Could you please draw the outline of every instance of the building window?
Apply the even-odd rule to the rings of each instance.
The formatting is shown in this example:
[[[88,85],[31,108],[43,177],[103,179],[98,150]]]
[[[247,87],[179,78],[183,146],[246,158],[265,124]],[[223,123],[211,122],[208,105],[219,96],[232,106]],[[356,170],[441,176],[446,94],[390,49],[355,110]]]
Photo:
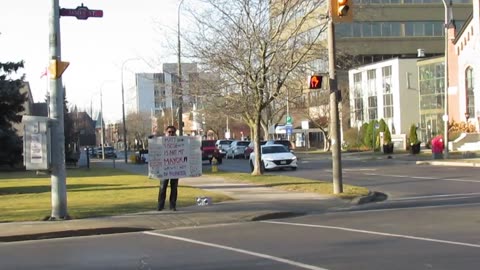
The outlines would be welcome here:
[[[467,111],[466,111],[472,118],[475,114],[475,104],[474,85],[473,68],[469,66],[466,70],[465,76],[466,90],[466,101]]]
[[[420,96],[419,100],[420,112],[421,139],[426,140],[443,132],[443,124],[442,117],[444,113],[445,90],[444,83],[445,80],[444,75],[444,61],[419,66],[419,88]]]
[[[345,24],[338,24],[335,28],[335,35],[339,38],[353,38],[351,37],[360,38],[383,37],[440,37],[444,36],[444,21],[417,21],[399,22],[377,21],[375,22],[356,22]],[[455,21],[458,29],[460,29],[466,21]]]
[[[362,73],[357,73],[355,74],[354,75],[354,119],[357,121],[364,121],[363,110],[363,105],[362,84]]]
[[[382,76],[383,98],[383,110],[384,118],[393,118],[393,94],[391,90],[391,84],[392,84],[391,80],[392,68],[391,66],[387,66],[382,68]]]
[[[354,108],[355,120],[358,121],[364,121],[363,112],[363,100],[364,99],[355,97],[354,102]]]
[[[377,101],[376,80],[376,71],[377,70],[373,69],[367,71],[367,81],[368,101],[368,111],[369,121],[374,120],[376,120],[378,116],[377,111]]]

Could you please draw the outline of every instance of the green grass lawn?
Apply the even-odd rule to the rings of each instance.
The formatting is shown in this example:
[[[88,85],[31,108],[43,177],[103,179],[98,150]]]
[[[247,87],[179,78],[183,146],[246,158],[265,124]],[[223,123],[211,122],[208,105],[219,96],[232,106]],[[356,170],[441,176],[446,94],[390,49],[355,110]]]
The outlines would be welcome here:
[[[67,171],[67,200],[68,214],[74,219],[78,219],[90,217],[106,216],[154,210],[156,209],[159,186],[159,180],[149,180],[147,176],[131,174],[122,170],[106,168],[94,168],[90,169],[72,169]],[[0,222],[43,220],[51,214],[51,192],[50,175],[36,175],[35,172],[28,171],[26,172],[0,172]],[[181,185],[180,180],[177,207],[196,204],[195,198],[199,196],[209,196],[216,202],[230,200],[228,196],[222,194],[209,192],[195,188]]]
[[[343,199],[351,199],[358,196],[363,196],[368,194],[369,190],[362,187],[343,184],[343,194],[333,195],[333,184],[330,182],[313,180],[296,177],[277,175],[272,175],[252,176],[251,174],[241,173],[219,172],[214,174],[208,174],[214,176],[221,177],[227,180],[238,182],[245,182],[257,184],[289,191],[300,192],[304,192],[324,194],[337,196]]]
[[[68,213],[73,219],[117,215],[156,210],[159,187],[159,180],[153,180],[143,175],[132,174],[122,170],[110,168],[93,167],[89,169],[68,169],[67,174],[67,203]],[[49,175],[37,175],[31,171],[24,172],[0,172],[0,222],[27,221],[34,221],[43,220],[51,214],[51,180]],[[214,174],[207,172],[203,172],[207,176],[221,177],[228,181],[252,183],[290,191],[303,192],[311,192],[323,194],[332,194],[333,188],[331,182],[315,181],[296,177],[267,175],[255,176],[245,173],[233,173],[219,172]],[[215,203],[232,199],[223,194],[211,192],[183,185],[180,179],[177,207],[182,207],[196,204],[195,198],[201,196],[210,196]],[[344,184],[344,193],[338,196],[345,199],[368,194],[368,189]]]

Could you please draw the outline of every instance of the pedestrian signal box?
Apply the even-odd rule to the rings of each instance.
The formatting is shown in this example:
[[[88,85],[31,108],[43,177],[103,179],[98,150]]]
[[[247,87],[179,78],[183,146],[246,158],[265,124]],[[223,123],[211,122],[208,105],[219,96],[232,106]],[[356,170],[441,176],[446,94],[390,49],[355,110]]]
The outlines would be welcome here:
[[[322,87],[322,76],[318,75],[313,75],[309,77],[309,89],[321,89]]]

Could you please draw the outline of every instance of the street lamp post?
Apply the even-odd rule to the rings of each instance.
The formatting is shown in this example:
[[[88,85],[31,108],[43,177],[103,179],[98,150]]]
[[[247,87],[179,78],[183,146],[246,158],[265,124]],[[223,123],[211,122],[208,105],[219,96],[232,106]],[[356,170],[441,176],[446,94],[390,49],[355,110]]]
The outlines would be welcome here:
[[[445,19],[444,30],[445,45],[444,52],[444,63],[445,69],[444,82],[445,86],[444,95],[445,95],[444,102],[444,114],[443,118],[444,122],[444,158],[447,159],[448,157],[448,119],[449,121],[448,112],[448,90],[449,86],[448,69],[448,48],[449,50],[448,41],[448,30],[451,22],[453,18],[452,13],[452,0],[451,0],[448,6],[446,0],[442,0],[444,7],[445,12],[444,19]]]
[[[183,113],[183,99],[182,78],[181,57],[181,40],[180,15],[181,7],[184,1],[185,0],[181,0],[178,6],[177,15],[177,25],[178,53],[178,88],[180,92],[179,96],[178,113],[178,126],[179,136],[183,136],[183,121],[182,117]]]
[[[101,126],[101,144],[102,156],[102,160],[106,159],[105,158],[105,153],[104,144],[105,146],[104,139],[104,132],[105,132],[104,128],[103,111],[103,102],[102,89],[100,92],[100,112],[101,118],[100,116]]]
[[[127,133],[125,115],[125,107],[124,88],[123,74],[125,64],[133,60],[137,60],[137,58],[131,58],[126,60],[122,63],[121,70],[121,84],[122,104],[122,115],[123,131],[124,151],[124,157],[125,163],[128,163],[127,150]]]
[[[101,141],[102,157],[103,161],[105,158],[105,151],[104,147],[105,143],[105,127],[103,111],[103,87],[106,83],[110,82],[114,82],[112,81],[104,81],[101,86],[100,89],[100,111],[101,119],[100,117],[101,129]],[[123,92],[122,95],[123,97]]]

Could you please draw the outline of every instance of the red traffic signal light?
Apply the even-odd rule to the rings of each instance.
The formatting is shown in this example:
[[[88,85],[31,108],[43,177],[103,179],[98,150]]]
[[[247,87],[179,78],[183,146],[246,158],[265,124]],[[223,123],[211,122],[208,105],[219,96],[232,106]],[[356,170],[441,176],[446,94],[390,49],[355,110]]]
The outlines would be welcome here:
[[[348,4],[349,0],[337,0],[337,15],[340,17],[346,16],[348,13],[348,11],[350,8]]]
[[[331,15],[334,23],[348,23],[353,21],[353,4],[352,0],[330,0]]]
[[[322,87],[322,76],[318,75],[311,75],[309,81],[309,89],[321,89]]]

